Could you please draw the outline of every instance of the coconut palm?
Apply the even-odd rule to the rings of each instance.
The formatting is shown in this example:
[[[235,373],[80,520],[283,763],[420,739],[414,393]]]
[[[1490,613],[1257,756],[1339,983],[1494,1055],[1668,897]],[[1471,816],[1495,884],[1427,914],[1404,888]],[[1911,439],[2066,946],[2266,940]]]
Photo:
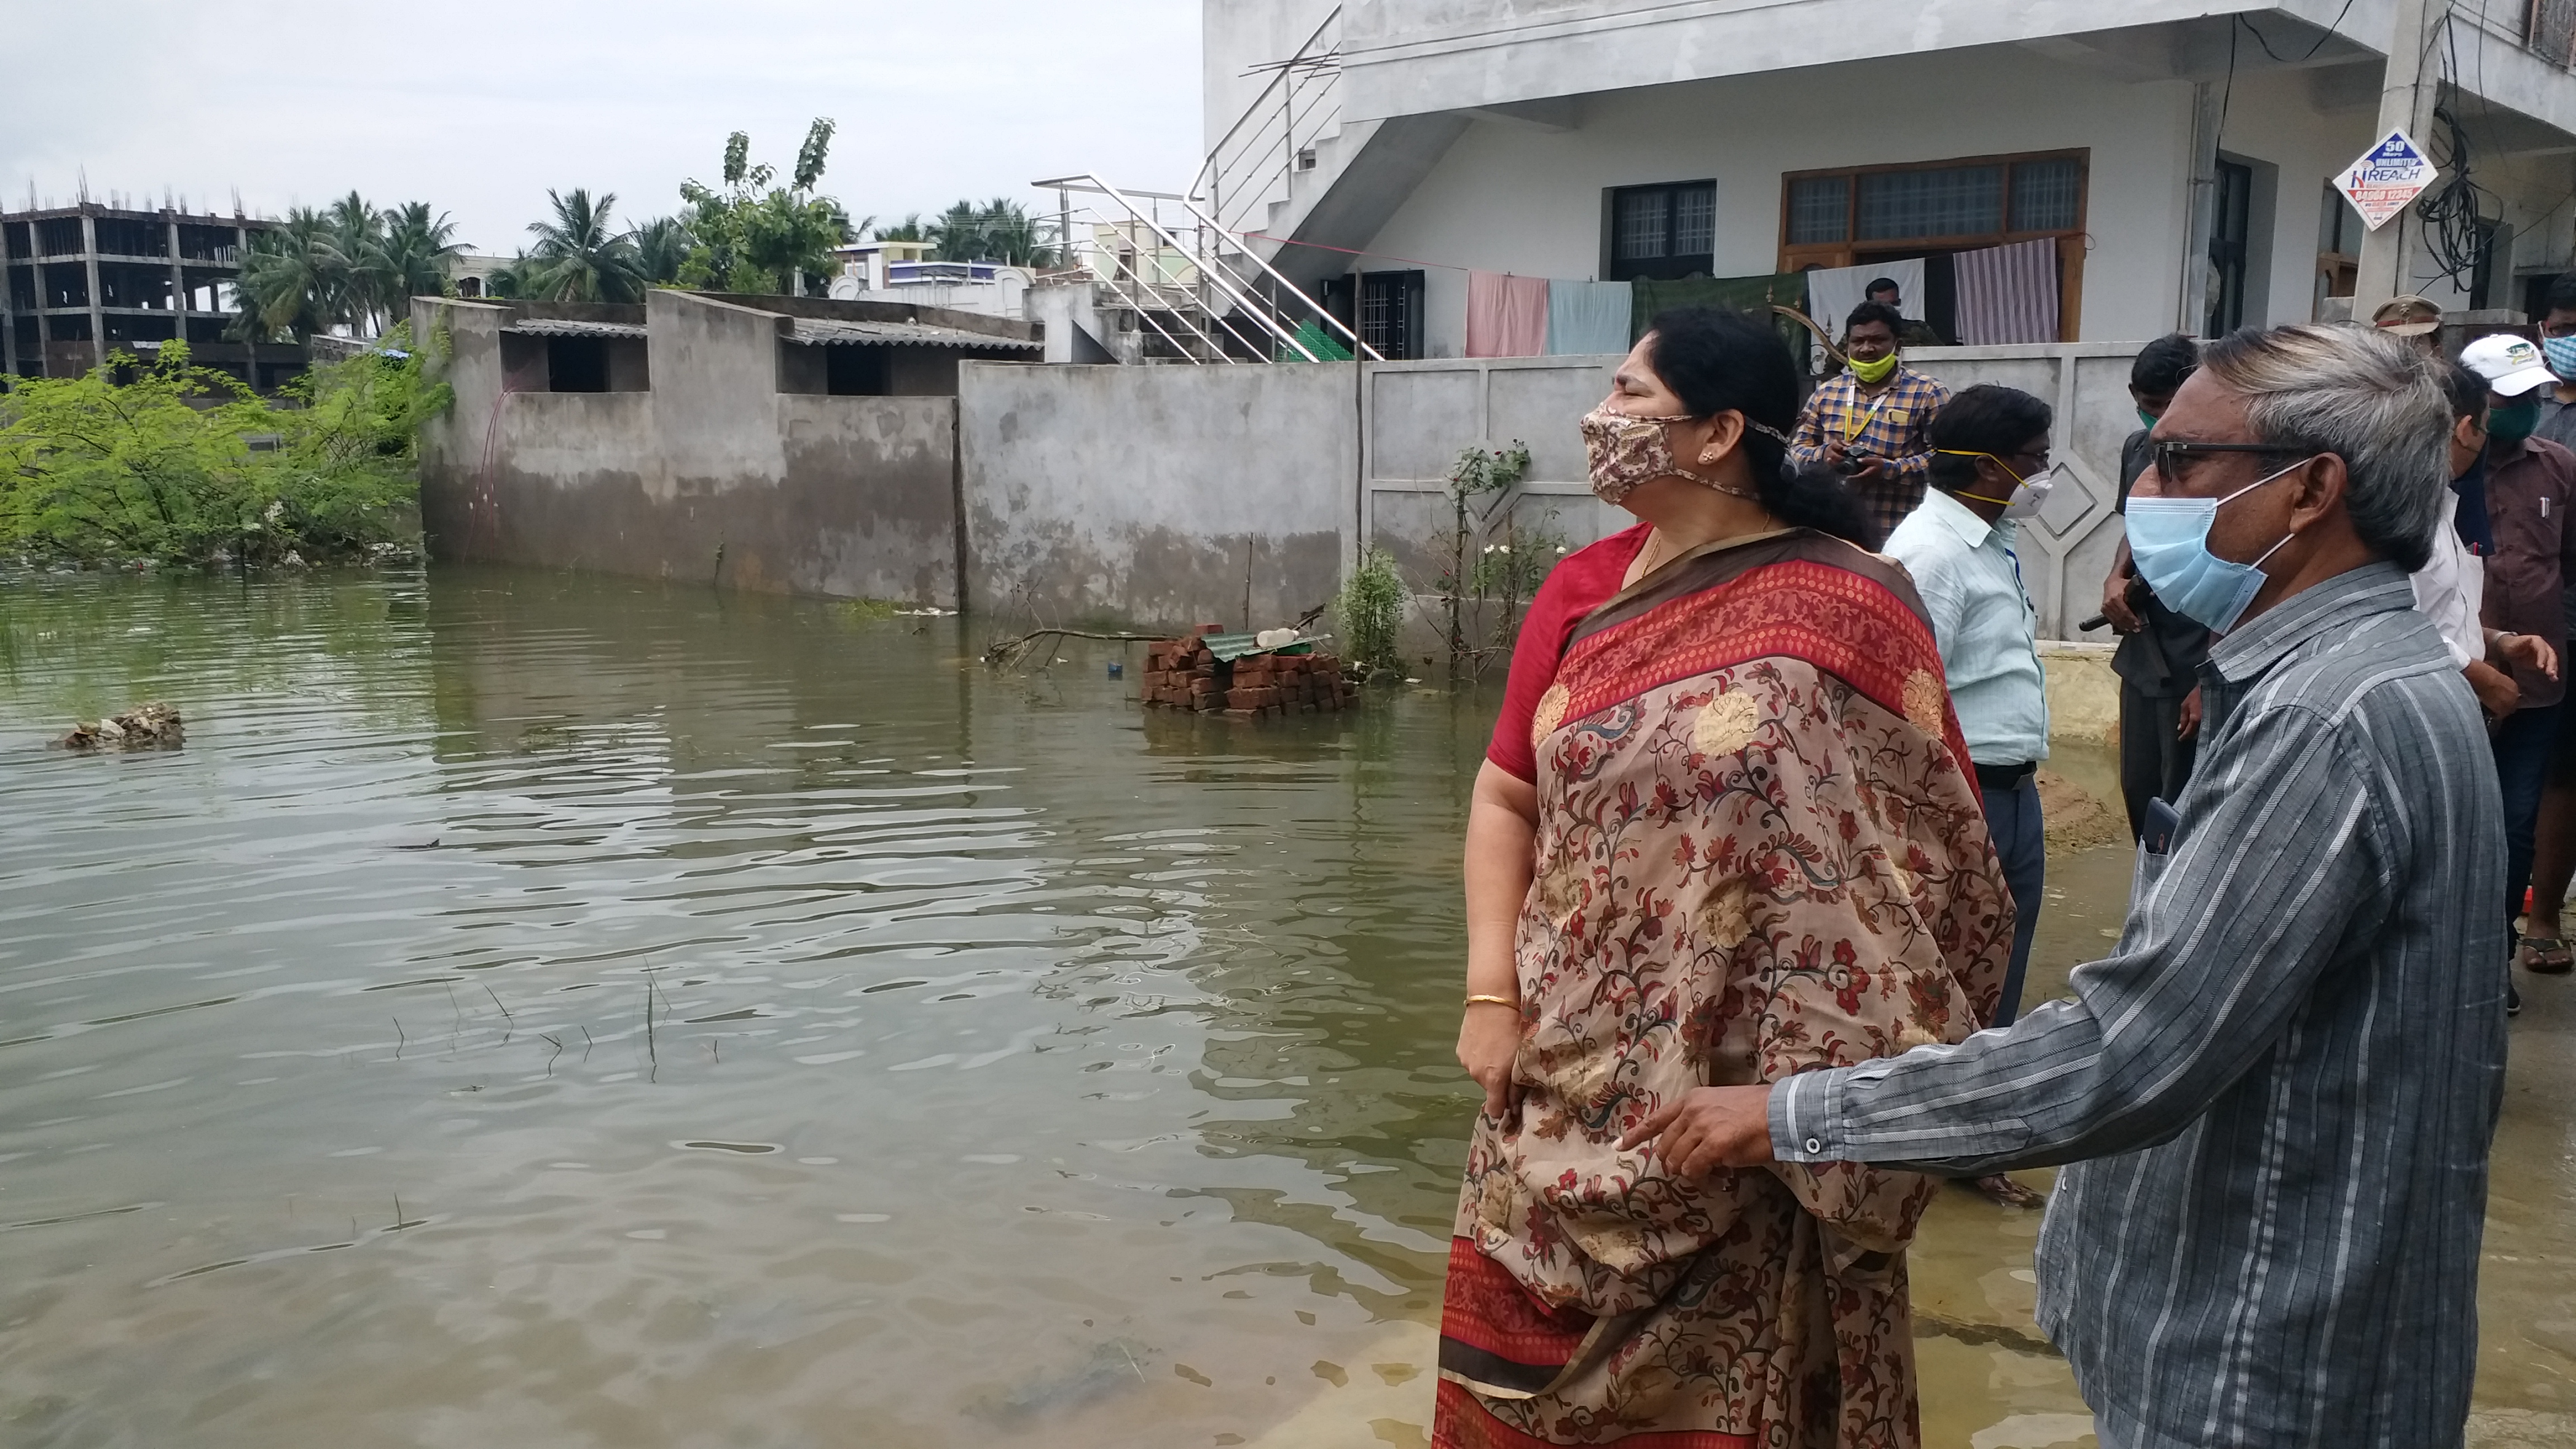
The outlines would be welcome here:
[[[637,251],[639,269],[647,284],[666,284],[676,280],[695,241],[686,222],[681,218],[665,216],[647,221],[634,228],[630,234]]]
[[[1022,205],[1000,196],[980,206],[961,198],[921,231],[921,239],[934,242],[937,259],[949,261],[986,261],[1028,266],[1049,266],[1056,260],[1056,249],[1041,240],[1040,224],[1031,219]]]
[[[907,215],[901,222],[891,227],[876,227],[873,232],[873,239],[879,241],[895,241],[918,242],[926,240],[925,229],[919,213],[915,212]]]
[[[615,193],[602,193],[594,200],[586,188],[575,188],[569,195],[548,191],[554,219],[532,223],[528,229],[537,240],[531,254],[530,296],[550,300],[610,302],[639,301],[646,285],[635,239],[612,229]]]
[[[310,208],[294,208],[280,227],[253,232],[245,246],[235,286],[240,312],[230,330],[243,341],[268,341],[285,332],[300,340],[326,331],[345,316],[347,281],[345,260],[331,242],[331,220]]]
[[[456,228],[444,212],[433,215],[429,203],[414,202],[382,212],[383,234],[360,268],[383,321],[389,325],[411,296],[437,296],[445,290],[448,263],[463,247],[452,239]]]

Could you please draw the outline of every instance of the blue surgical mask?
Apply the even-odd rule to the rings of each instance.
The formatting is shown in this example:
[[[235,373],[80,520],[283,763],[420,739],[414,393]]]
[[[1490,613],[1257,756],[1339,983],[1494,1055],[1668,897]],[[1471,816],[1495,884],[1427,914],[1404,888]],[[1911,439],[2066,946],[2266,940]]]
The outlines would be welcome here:
[[[2541,347],[2550,370],[2561,380],[2576,380],[2576,336],[2550,337],[2541,338]]]
[[[2219,499],[2131,497],[2126,512],[2126,531],[2131,557],[2138,574],[2165,607],[2223,634],[2233,628],[2266,582],[2259,566],[2296,534],[2286,535],[2251,563],[2232,562],[2210,554],[2206,540],[2220,506],[2304,466],[2305,459]]]

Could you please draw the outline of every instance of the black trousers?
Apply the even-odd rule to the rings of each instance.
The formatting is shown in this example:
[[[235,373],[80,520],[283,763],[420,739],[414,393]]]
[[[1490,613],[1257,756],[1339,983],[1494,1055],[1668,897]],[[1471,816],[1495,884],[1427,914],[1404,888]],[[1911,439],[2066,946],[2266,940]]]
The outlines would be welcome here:
[[[2171,803],[2177,802],[2193,768],[2197,742],[2177,739],[2183,696],[2153,697],[2123,679],[2120,704],[2120,777],[2121,789],[2134,840],[2142,836],[2148,800],[2160,797]]]

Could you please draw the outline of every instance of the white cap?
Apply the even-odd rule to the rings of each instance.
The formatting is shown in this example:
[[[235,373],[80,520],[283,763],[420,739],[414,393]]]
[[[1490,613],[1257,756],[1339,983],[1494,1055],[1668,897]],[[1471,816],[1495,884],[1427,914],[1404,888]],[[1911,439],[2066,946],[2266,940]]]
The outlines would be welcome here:
[[[2486,379],[2492,392],[2505,397],[2516,397],[2544,385],[2555,384],[2558,380],[2547,366],[2541,350],[2529,340],[2501,333],[2477,338],[2463,347],[2460,362]]]

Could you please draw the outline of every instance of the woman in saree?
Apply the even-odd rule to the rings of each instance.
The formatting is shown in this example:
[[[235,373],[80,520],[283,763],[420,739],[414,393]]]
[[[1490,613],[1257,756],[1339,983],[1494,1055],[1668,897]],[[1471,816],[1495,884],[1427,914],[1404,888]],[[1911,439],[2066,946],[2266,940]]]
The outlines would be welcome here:
[[[1647,1119],[1691,1087],[1759,1082],[1965,1039],[1996,1006],[2014,919],[1921,605],[1901,570],[1870,552],[1867,516],[1830,473],[1785,473],[1785,442],[1799,406],[1789,351],[1767,325],[1734,313],[1685,308],[1661,315],[1619,370],[1612,395],[1584,421],[1594,492],[1642,522],[1563,561],[1540,592],[1517,648],[1504,718],[1476,784],[1467,833],[1468,1001],[1458,1056],[1486,1095],[1471,1145],[1445,1296],[1434,1445],[1457,1449],[1632,1443],[1640,1449],[1911,1448],[1919,1442],[1904,1251],[1936,1180],[1849,1164],[1698,1172],[1656,1157]]]

